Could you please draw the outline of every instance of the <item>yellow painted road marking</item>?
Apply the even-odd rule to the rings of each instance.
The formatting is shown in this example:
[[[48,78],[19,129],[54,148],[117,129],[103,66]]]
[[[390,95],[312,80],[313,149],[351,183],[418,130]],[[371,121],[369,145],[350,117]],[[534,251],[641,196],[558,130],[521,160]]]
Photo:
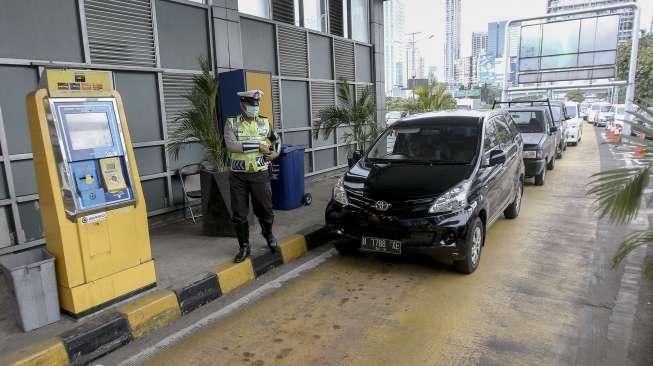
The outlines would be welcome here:
[[[165,290],[157,290],[120,307],[118,311],[127,317],[134,338],[142,337],[151,331],[163,327],[181,316],[180,310],[176,296],[173,291]]]
[[[307,245],[305,237],[302,235],[292,235],[288,237],[281,240],[279,246],[280,246],[283,260],[284,263],[287,263],[297,258],[302,256],[307,253]]]
[[[255,279],[255,276],[251,260],[247,258],[245,261],[236,264],[232,263],[228,263],[221,266],[216,267],[213,272],[217,275],[220,288],[223,294],[228,293],[241,286]]]
[[[0,358],[0,365],[15,366],[51,366],[68,365],[68,356],[62,341],[56,338],[52,338],[41,342],[36,343],[9,355],[5,358]]]

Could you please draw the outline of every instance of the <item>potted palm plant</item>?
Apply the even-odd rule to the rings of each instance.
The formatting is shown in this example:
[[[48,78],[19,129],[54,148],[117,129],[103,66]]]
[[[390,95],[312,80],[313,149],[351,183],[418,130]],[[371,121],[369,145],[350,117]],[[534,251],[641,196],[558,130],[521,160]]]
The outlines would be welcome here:
[[[218,80],[211,74],[209,61],[201,57],[200,62],[203,73],[193,76],[193,85],[190,93],[183,96],[189,104],[189,108],[181,112],[175,117],[176,127],[170,134],[167,150],[173,159],[178,159],[182,150],[192,142],[200,143],[204,147],[205,157],[200,174],[202,197],[203,230],[206,235],[217,236],[236,236],[231,220],[231,209],[229,187],[229,169],[226,162],[227,153],[222,134],[218,127],[217,99],[218,93]]]
[[[612,138],[610,142],[618,145],[625,151],[631,152],[636,163],[631,167],[627,167],[603,171],[593,175],[589,183],[588,195],[595,198],[597,205],[597,212],[601,218],[607,218],[612,224],[626,224],[632,222],[636,217],[643,203],[644,191],[649,185],[651,175],[653,171],[653,127],[653,100],[639,102],[639,112],[626,111],[636,119],[632,122],[628,121],[622,121],[629,125],[636,136],[623,135]],[[641,247],[645,247],[653,241],[653,230],[647,229],[635,231],[629,234],[621,244],[612,261],[613,268],[617,267],[629,254]],[[653,261],[649,261],[645,265],[643,273],[647,275],[653,272]]]
[[[352,160],[357,160],[370,142],[379,135],[379,127],[375,119],[376,107],[375,103],[371,99],[371,89],[369,86],[363,89],[357,99],[352,90],[352,85],[343,81],[338,84],[337,101],[336,105],[329,106],[323,109],[319,113],[319,119],[314,126],[314,137],[318,138],[321,133],[326,141],[332,134],[336,134],[337,129],[343,127],[349,127],[352,132],[346,132],[343,136],[343,142],[347,144],[350,164]],[[353,152],[349,149],[352,145],[355,147]]]

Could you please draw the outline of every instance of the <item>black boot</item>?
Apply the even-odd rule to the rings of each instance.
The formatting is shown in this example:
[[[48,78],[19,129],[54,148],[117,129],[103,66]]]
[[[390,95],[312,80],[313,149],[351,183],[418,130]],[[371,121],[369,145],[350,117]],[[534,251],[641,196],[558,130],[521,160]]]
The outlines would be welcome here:
[[[272,253],[276,252],[278,245],[276,237],[273,235],[272,230],[272,223],[261,222],[262,234],[266,241],[269,248]]]
[[[250,256],[251,252],[249,244],[249,228],[248,223],[242,223],[240,224],[235,224],[235,228],[238,240],[239,250],[237,254],[234,259],[234,263],[239,263],[243,261]]]

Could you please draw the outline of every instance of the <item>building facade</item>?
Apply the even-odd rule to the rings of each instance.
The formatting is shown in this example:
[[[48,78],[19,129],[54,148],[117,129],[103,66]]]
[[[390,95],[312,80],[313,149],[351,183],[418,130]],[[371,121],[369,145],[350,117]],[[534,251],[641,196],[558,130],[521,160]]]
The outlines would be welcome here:
[[[503,21],[499,22],[494,22],[488,23],[488,30],[487,32],[488,36],[487,55],[493,58],[503,57],[505,38],[506,25],[507,21]]]
[[[445,60],[444,64],[445,70],[445,81],[449,83],[455,83],[456,81],[455,68],[456,62],[460,57],[460,48],[461,44],[460,40],[461,20],[461,0],[446,0],[445,23]]]
[[[385,89],[387,97],[393,95],[393,89],[401,88],[405,87],[406,73],[405,67],[406,63],[405,23],[404,16],[404,5],[403,0],[389,0],[384,2],[384,36],[385,76]]]
[[[478,57],[483,54],[487,53],[488,43],[488,32],[472,32],[472,57]]]
[[[236,0],[191,1],[187,0],[19,0],[2,6],[0,13],[0,106],[0,255],[44,244],[24,96],[38,87],[42,71],[47,67],[113,70],[114,84],[123,97],[148,212],[151,217],[179,210],[183,201],[181,185],[176,170],[185,164],[201,162],[204,156],[201,146],[190,142],[177,161],[166,153],[169,132],[175,127],[175,115],[188,106],[183,96],[191,89],[193,75],[200,71],[199,57],[204,57],[211,61],[214,73],[242,68],[272,73],[273,122],[285,143],[306,145],[305,174],[311,176],[346,167],[348,146],[343,142],[344,128],[329,140],[312,138],[313,127],[321,108],[335,103],[337,82],[342,79],[351,82],[357,93],[367,87],[373,88],[379,122],[384,116],[383,4],[381,0],[342,0],[322,1],[319,7],[302,6],[304,0],[242,0],[240,9]]]
[[[599,7],[619,4],[636,2],[636,0],[547,0],[547,14],[553,14],[557,13],[584,9],[592,7]],[[634,17],[634,13],[633,9],[624,9],[613,12],[620,14],[619,34],[618,39],[620,43],[628,41],[631,39]]]

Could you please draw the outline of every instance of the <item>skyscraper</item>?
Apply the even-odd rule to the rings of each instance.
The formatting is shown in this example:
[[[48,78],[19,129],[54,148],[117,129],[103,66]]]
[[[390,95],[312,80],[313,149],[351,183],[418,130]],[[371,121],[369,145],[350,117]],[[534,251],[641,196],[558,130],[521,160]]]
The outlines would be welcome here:
[[[488,32],[472,32],[472,56],[477,57],[487,52],[488,44]]]
[[[503,57],[504,47],[504,41],[506,26],[507,21],[502,21],[498,22],[494,22],[488,23],[488,39],[487,50],[486,54],[493,58]]]
[[[446,16],[445,20],[446,24],[445,35],[445,80],[449,83],[456,83],[455,70],[456,60],[460,58],[460,38],[461,16],[461,0],[446,0]]]
[[[599,7],[632,2],[636,2],[636,0],[547,0],[547,14],[552,14],[583,9],[593,7]],[[618,37],[620,43],[630,40],[633,28],[634,12],[632,9],[623,9],[614,12],[620,14],[619,36]]]
[[[405,87],[406,71],[406,52],[405,35],[404,0],[389,0],[384,3],[384,39],[385,75],[385,87],[386,95],[391,95],[393,90],[397,88]]]

